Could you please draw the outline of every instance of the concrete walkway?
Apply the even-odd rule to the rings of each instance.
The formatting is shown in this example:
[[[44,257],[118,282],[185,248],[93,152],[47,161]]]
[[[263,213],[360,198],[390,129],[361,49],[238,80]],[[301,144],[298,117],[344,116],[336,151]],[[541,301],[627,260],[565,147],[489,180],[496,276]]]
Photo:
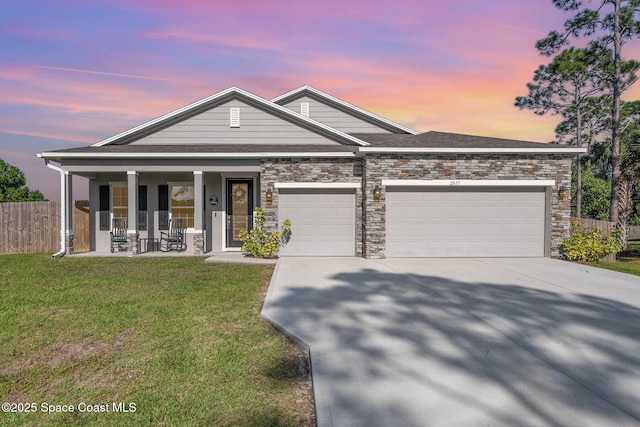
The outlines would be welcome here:
[[[357,258],[283,258],[278,261],[262,314],[309,346],[319,426],[615,426],[640,425],[640,278],[550,259],[472,259],[368,260]]]

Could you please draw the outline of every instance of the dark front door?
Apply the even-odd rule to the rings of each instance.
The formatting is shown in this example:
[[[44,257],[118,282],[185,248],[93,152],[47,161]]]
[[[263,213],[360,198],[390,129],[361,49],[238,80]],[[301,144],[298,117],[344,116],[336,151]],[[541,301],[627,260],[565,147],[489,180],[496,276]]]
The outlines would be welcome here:
[[[227,221],[226,238],[227,247],[242,247],[242,242],[239,238],[239,234],[241,230],[251,230],[253,223],[253,181],[250,179],[227,179],[226,187],[227,201],[226,205]]]

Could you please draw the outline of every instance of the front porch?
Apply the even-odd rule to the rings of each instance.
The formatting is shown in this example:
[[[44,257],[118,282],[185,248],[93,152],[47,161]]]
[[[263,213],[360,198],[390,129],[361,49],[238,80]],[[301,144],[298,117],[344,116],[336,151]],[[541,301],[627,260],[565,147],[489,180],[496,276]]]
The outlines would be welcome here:
[[[64,204],[69,205],[73,197],[70,178],[72,173],[89,179],[90,252],[78,255],[85,256],[201,256],[213,253],[239,252],[242,243],[239,238],[239,231],[253,227],[253,211],[260,203],[260,180],[259,165],[255,164],[246,171],[173,171],[164,173],[153,170],[102,171],[94,173],[83,171],[67,172]],[[67,231],[66,254],[74,254],[73,233]],[[168,236],[174,234],[177,227],[182,237],[178,245],[167,242]],[[66,230],[73,230],[72,218],[67,218]]]

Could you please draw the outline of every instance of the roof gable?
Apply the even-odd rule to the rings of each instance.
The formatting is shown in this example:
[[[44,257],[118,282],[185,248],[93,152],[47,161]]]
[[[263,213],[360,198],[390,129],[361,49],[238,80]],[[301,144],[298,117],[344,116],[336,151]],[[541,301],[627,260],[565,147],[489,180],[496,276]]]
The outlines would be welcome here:
[[[279,119],[290,128],[293,126],[303,134],[314,136],[301,142],[319,144],[319,139],[314,137],[319,136],[337,143],[346,145],[367,146],[366,142],[299,114],[251,93],[236,87],[232,87],[176,110],[102,141],[92,146],[99,147],[107,145],[164,143],[157,137],[164,133],[167,141],[176,136],[169,128],[179,129],[187,121],[224,105],[235,102],[245,106],[254,112],[262,112],[270,117]],[[261,138],[261,133],[259,126],[254,127],[253,143]],[[166,143],[175,144],[175,140]]]
[[[349,133],[375,133],[386,132],[398,134],[418,134],[419,132],[382,117],[307,85],[301,87],[272,99],[271,101],[277,104],[291,109],[297,112],[299,109],[296,103],[302,101],[306,102],[313,101],[317,102],[321,107],[320,115],[314,115],[314,108],[310,108],[310,115],[313,119],[342,130]],[[333,109],[338,115],[329,116],[327,108]],[[345,122],[344,117],[348,117],[352,118],[351,123]],[[353,127],[358,126],[356,121],[360,122],[360,127]]]

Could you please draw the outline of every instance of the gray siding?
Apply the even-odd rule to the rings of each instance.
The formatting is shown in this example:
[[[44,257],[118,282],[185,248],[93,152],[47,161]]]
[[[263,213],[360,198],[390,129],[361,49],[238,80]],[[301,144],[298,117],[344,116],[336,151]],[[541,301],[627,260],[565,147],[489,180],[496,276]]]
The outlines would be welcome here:
[[[135,145],[213,144],[243,143],[248,144],[323,144],[338,145],[338,143],[249,105],[237,100],[233,100],[136,141],[130,144]],[[230,110],[233,106],[240,108],[240,128],[230,128]]]
[[[389,131],[339,110],[314,99],[309,97],[303,96],[282,106],[298,113],[301,113],[301,102],[309,102],[310,118],[336,129],[346,133],[391,133]]]

